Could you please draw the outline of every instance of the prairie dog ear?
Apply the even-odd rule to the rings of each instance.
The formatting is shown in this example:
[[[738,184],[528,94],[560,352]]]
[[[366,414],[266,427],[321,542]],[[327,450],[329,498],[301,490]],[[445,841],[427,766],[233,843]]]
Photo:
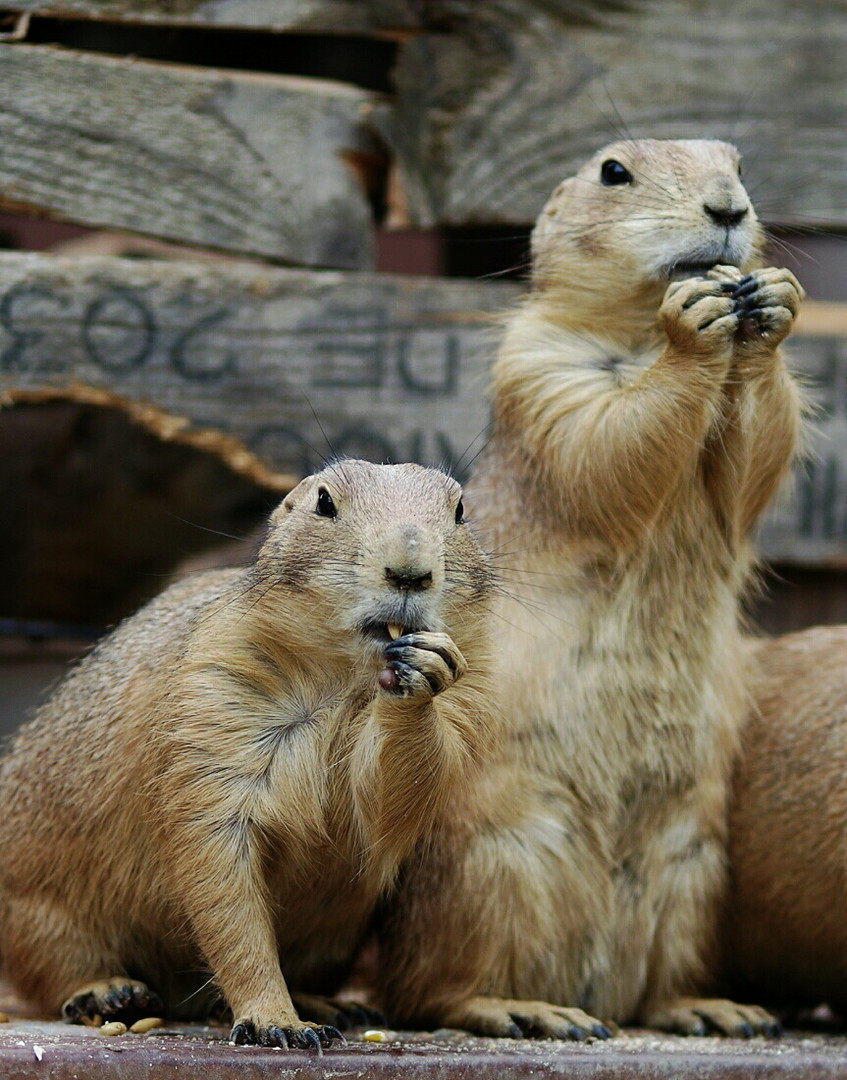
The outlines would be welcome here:
[[[550,235],[562,229],[562,224],[555,219],[562,200],[566,197],[577,181],[577,177],[569,177],[561,182],[552,193],[537,219],[531,234],[531,253],[533,257],[539,254],[539,250]]]
[[[295,486],[285,497],[282,502],[273,512],[270,520],[274,523],[280,521],[298,505],[302,502],[306,494],[306,490],[311,484],[313,477],[307,477]]]

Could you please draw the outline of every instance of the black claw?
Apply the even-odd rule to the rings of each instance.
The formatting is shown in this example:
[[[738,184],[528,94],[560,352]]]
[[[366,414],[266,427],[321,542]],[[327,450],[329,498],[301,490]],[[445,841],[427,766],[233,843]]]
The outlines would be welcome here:
[[[288,1029],[287,1032],[289,1045],[301,1049],[320,1049],[321,1044],[320,1039],[316,1032],[311,1027],[298,1030]]]
[[[63,1007],[62,1013],[64,1018],[72,1022],[78,1021],[81,1015],[81,1011],[78,1005],[71,1001],[68,1001]]]
[[[278,1047],[288,1048],[288,1041],[284,1029],[277,1026],[272,1026],[265,1029],[259,1029],[258,1036],[259,1044],[263,1046]]]
[[[764,1031],[766,1035],[776,1038],[780,1038],[783,1034],[783,1028],[781,1023],[777,1021],[772,1021],[764,1025]]]
[[[613,1037],[613,1032],[605,1025],[601,1023],[597,1023],[592,1026],[592,1032],[597,1038],[605,1040]]]
[[[568,1031],[570,1038],[576,1041],[584,1041],[589,1037],[589,1033],[581,1027],[575,1024],[570,1024]]]
[[[164,1003],[159,995],[140,985],[132,986],[132,994],[133,1002],[139,1009],[148,1010],[151,1015],[155,1015],[164,1011]]]
[[[234,1026],[230,1034],[230,1041],[236,1045],[251,1045],[257,1043],[255,1026],[251,1023],[247,1022],[245,1023],[239,1023]]]
[[[319,1031],[321,1043],[325,1046],[330,1046],[334,1040],[346,1044],[346,1040],[342,1033],[337,1027],[330,1025],[324,1025]]]
[[[391,659],[387,665],[395,672],[398,678],[398,685],[394,692],[399,694],[405,692],[407,688],[405,684],[409,682],[411,674],[414,670],[410,665],[406,664],[399,660]]]
[[[438,647],[434,647],[426,641],[422,643],[418,640],[418,635],[409,635],[404,638],[398,638],[385,647],[384,652],[385,659],[394,659],[408,661],[413,649],[423,648],[429,652],[433,652],[441,658],[451,671],[455,671],[455,660],[448,650]]]
[[[507,1037],[518,1039],[523,1038],[524,1033],[519,1025],[513,1021],[508,1025],[506,1033]]]
[[[102,998],[103,1005],[107,1010],[117,1012],[127,1003],[122,998],[120,994],[116,989],[112,989],[104,994]]]
[[[754,292],[749,297],[740,299],[736,298],[734,301],[734,309],[737,313],[746,314],[756,310],[760,298],[758,292]]]
[[[738,1026],[737,1033],[741,1038],[748,1039],[753,1038],[755,1034],[753,1026],[747,1022],[744,1022]]]
[[[736,300],[748,297],[759,289],[759,284],[756,278],[752,275],[748,275],[737,283],[733,289],[732,295]]]
[[[372,1022],[367,1010],[362,1006],[357,1003],[349,1002],[351,1003],[345,1003],[343,1012],[339,1012],[339,1015],[347,1026],[362,1026]]]

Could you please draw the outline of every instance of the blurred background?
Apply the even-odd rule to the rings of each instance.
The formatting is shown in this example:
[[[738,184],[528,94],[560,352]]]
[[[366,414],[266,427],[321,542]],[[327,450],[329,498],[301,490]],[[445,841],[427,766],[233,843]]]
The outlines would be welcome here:
[[[332,453],[450,465],[461,477],[487,437],[486,370],[497,344],[496,318],[524,288],[530,226],[552,189],[601,145],[622,137],[716,137],[734,142],[743,153],[745,183],[770,234],[769,260],[793,268],[810,295],[789,354],[817,402],[811,456],[763,527],[761,545],[770,566],[750,611],[752,626],[771,633],[847,619],[847,87],[847,8],[841,0],[749,0],[733,6],[714,0],[131,0],[0,3],[0,731],[14,727],[73,658],[185,567],[243,557],[267,512],[295,480]]]

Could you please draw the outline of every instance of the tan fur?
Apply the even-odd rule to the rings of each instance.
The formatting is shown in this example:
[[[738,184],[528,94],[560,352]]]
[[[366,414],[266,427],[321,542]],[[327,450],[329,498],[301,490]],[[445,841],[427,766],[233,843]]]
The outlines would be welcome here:
[[[302,482],[277,509],[253,567],[198,574],[173,587],[120,627],[87,658],[14,741],[0,775],[0,947],[8,976],[28,999],[53,1013],[70,997],[69,1013],[144,1010],[132,977],[161,994],[170,1013],[189,1017],[208,1011],[210,980],[233,1010],[238,1040],[308,1045],[285,982],[306,993],[332,992],[343,976],[379,897],[393,885],[400,861],[433,836],[448,792],[471,776],[486,735],[489,711],[487,620],[491,568],[459,515],[460,485],[442,474],[413,465],[383,466],[345,460]],[[316,513],[321,489],[335,501],[336,518]],[[93,983],[105,979],[130,997],[122,1003]],[[403,626],[405,635],[386,652],[390,622]]]
[[[731,293],[756,260],[761,231],[737,172],[736,150],[721,142],[643,142],[608,146],[555,192],[533,232],[533,289],[509,321],[493,377],[495,430],[468,497],[470,512],[499,556],[505,584],[496,606],[497,694],[511,725],[511,745],[455,803],[451,834],[407,872],[387,924],[383,986],[386,1005],[399,1022],[447,1023],[493,1034],[603,1034],[594,1016],[691,1032],[714,1028],[735,1033],[771,1030],[771,1019],[757,1008],[681,997],[703,988],[725,879],[727,785],[747,704],[737,601],[751,570],[748,531],[789,467],[798,434],[799,397],[777,349],[793,321],[802,291],[787,270],[760,270],[757,302],[744,310]],[[628,168],[633,182],[613,187],[601,183],[601,164],[612,158]],[[741,216],[733,228],[710,219],[712,213]]]
[[[819,627],[753,645],[758,669],[757,710],[743,732],[743,749],[735,779],[730,823],[731,889],[725,928],[727,974],[732,984],[753,991],[775,1004],[812,1007],[825,1002],[847,1016],[847,924],[844,917],[847,865],[847,626]]]

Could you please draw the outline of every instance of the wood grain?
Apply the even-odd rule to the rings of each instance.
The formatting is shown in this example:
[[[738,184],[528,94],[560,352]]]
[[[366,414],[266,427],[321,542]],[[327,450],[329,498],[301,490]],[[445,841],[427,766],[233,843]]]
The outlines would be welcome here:
[[[247,29],[317,31],[351,33],[411,29],[419,24],[419,6],[412,0],[57,0],[13,0],[2,5],[5,10],[50,16],[75,16],[96,19],[121,20],[169,25],[229,27]]]
[[[367,267],[372,259],[371,214],[367,198],[347,158],[375,151],[364,121],[372,96],[351,87],[324,81],[199,70],[182,66],[122,60],[43,47],[0,44],[0,203],[87,224],[111,226],[205,247],[258,255],[296,264],[347,267]]]
[[[397,69],[397,103],[380,112],[380,123],[399,160],[409,220],[416,225],[532,222],[550,191],[600,146],[619,137],[720,137],[735,142],[745,155],[746,178],[764,220],[842,225],[847,224],[847,141],[832,134],[841,131],[847,110],[847,10],[841,0],[751,0],[737,5],[717,0],[643,0],[605,4],[528,0],[522,4],[494,0],[485,4],[446,4],[452,13],[451,33],[417,34],[401,52]]]
[[[506,311],[521,291],[515,284],[363,274],[278,270],[228,264],[162,263],[114,259],[60,259],[37,255],[0,255],[0,405],[5,392],[84,384],[188,418],[196,426],[229,432],[276,469],[301,475],[335,452],[381,460],[410,460],[447,465],[463,476],[485,441],[490,412],[486,397],[487,368],[497,344],[497,314]],[[804,309],[803,332],[790,340],[790,361],[810,387],[817,404],[815,455],[795,479],[794,490],[771,514],[762,533],[762,546],[769,559],[819,565],[847,565],[847,333],[835,333],[845,309],[809,303]]]

